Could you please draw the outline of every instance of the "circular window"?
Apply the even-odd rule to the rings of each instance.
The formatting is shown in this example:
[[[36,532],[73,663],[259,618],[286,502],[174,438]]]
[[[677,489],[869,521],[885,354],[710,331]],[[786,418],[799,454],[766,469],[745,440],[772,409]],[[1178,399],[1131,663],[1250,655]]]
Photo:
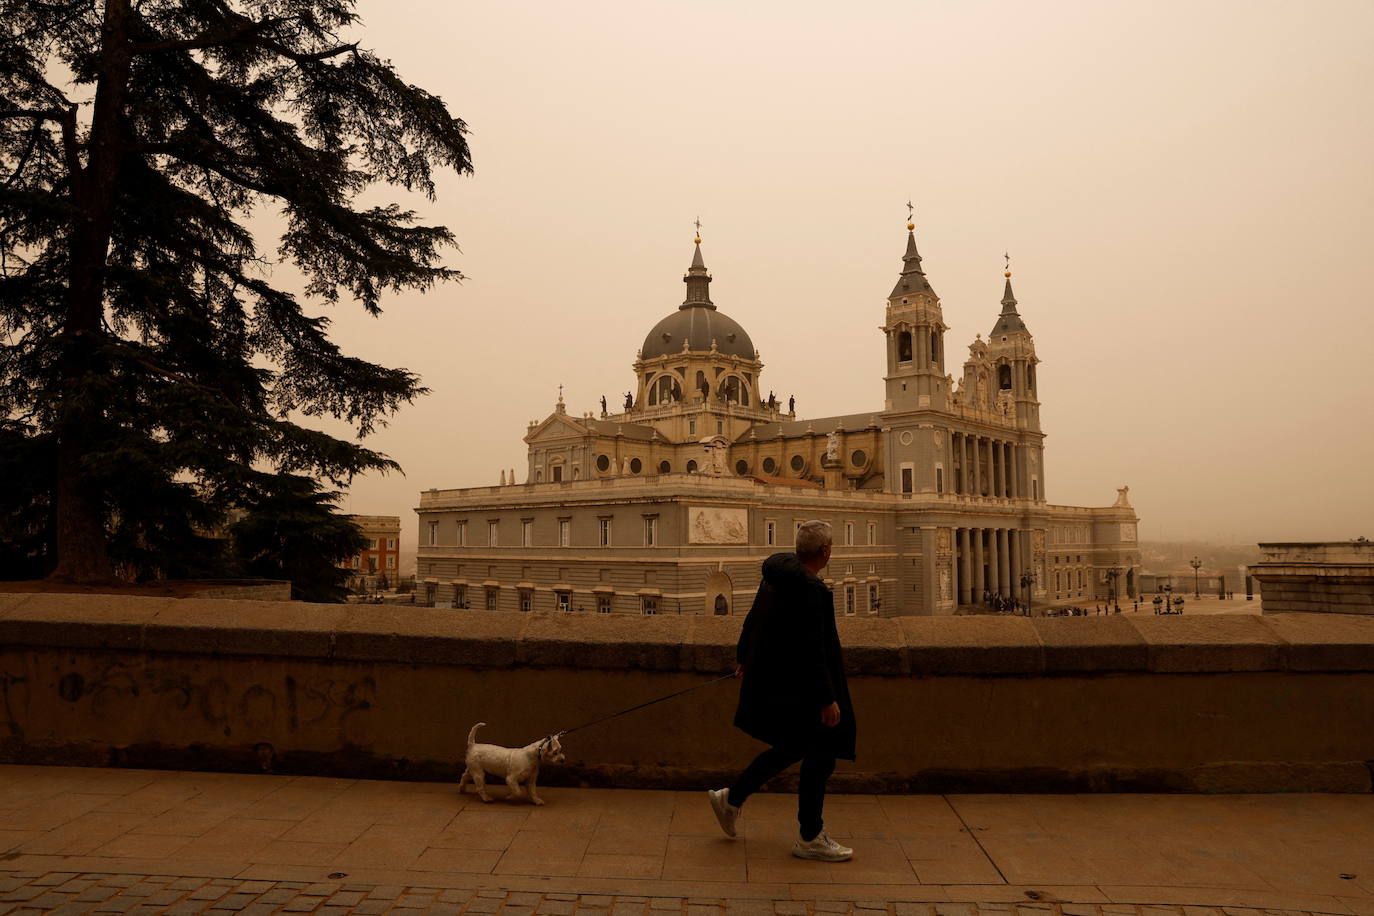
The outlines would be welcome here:
[[[748,462],[742,459],[736,462],[735,469],[737,475],[742,476],[746,475],[749,470]]]
[[[667,474],[671,472],[671,462],[664,460],[659,463],[658,469],[660,474]]]
[[[791,458],[790,465],[793,471],[801,471],[805,463],[803,457],[800,455],[795,455]]]
[[[630,462],[630,469],[632,473],[639,474],[643,467],[641,459],[637,458],[633,458]]]
[[[597,457],[596,462],[596,466],[599,471],[604,472],[608,470],[610,466],[610,458],[606,455],[602,454]]]
[[[762,467],[765,473],[771,474],[775,472],[777,468],[777,462],[771,457],[766,457],[762,463]]]
[[[864,467],[867,462],[867,454],[862,450],[855,450],[851,455],[851,463],[856,467]]]
[[[688,473],[695,473],[698,466],[696,460],[689,460],[687,463],[686,469]]]

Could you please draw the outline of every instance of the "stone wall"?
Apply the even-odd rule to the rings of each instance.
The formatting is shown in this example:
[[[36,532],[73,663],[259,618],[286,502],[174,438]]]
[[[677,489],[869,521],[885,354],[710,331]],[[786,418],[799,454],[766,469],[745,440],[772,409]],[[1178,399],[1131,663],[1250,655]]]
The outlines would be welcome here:
[[[1285,613],[1296,611],[1330,613],[1374,615],[1374,542],[1359,541],[1298,543],[1260,543],[1263,560],[1251,568],[1252,576],[1262,584],[1262,609],[1264,614]]]
[[[516,745],[711,679],[732,668],[740,617],[506,613],[378,606],[57,595],[0,595],[0,762],[199,768],[427,779],[457,778],[470,725],[484,720],[481,740]],[[857,763],[842,762],[834,783],[839,790],[926,791],[1369,791],[1374,747],[1374,618],[1289,614],[1270,617],[1244,616],[1031,619],[979,617],[840,620],[860,734]],[[547,771],[546,783],[697,788],[724,784],[760,747],[730,726],[738,685],[728,679],[675,700],[566,735],[567,765]]]
[[[198,587],[187,596],[194,599],[210,599],[272,601],[291,601],[291,582],[284,580],[205,580],[202,588]]]

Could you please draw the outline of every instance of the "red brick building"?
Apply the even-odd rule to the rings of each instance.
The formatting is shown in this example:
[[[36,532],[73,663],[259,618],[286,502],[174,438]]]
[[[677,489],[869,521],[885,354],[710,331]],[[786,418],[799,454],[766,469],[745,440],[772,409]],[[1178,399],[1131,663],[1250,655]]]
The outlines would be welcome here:
[[[358,576],[385,576],[394,583],[399,574],[400,560],[400,516],[381,516],[351,515],[351,519],[360,527],[364,536],[369,539],[369,546],[341,564]]]

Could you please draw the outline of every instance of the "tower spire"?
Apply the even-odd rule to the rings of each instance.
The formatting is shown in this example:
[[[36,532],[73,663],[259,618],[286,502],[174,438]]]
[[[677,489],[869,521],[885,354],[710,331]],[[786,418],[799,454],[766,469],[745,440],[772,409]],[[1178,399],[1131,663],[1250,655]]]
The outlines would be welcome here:
[[[697,233],[694,239],[694,252],[690,267],[684,277],[687,288],[686,297],[680,308],[701,307],[716,309],[709,296],[709,285],[712,279],[705,266],[701,251],[700,218],[695,221]]]
[[[990,335],[990,340],[996,335],[1002,335],[1018,331],[1029,332],[1017,310],[1017,301],[1012,290],[1011,279],[1011,272],[1009,268],[1009,254],[1003,254],[1006,261],[1007,268],[1004,272],[1005,283],[1003,297],[1001,301],[1002,311]]]
[[[914,209],[909,200],[907,205],[909,210],[909,219],[907,223],[908,235],[906,249],[903,256],[903,267],[898,280],[889,298],[894,298],[924,293],[933,296],[935,294],[928,281],[921,266],[921,257],[917,249],[914,234]]]

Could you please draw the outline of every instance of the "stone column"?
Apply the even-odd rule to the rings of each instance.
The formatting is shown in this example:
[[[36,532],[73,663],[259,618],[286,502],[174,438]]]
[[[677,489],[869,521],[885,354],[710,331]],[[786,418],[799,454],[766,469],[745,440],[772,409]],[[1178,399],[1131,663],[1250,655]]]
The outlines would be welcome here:
[[[982,496],[982,479],[980,446],[981,438],[976,435],[971,437],[972,470],[973,468],[973,495],[978,496]]]
[[[998,540],[999,578],[1003,595],[1008,596],[1014,594],[1014,575],[1011,569],[1011,561],[1008,529],[997,529],[996,535]]]
[[[965,492],[969,495],[977,495],[977,488],[976,443],[976,437],[965,433],[964,439],[966,466],[966,483]]]
[[[970,533],[968,528],[960,528],[957,533],[958,571],[958,603],[967,605],[973,603],[972,594],[972,583],[970,575]]]
[[[972,580],[973,588],[973,603],[977,604],[982,602],[982,595],[987,586],[985,578],[984,561],[983,529],[974,528],[970,530],[973,546],[972,556],[974,567]]]
[[[993,495],[1000,498],[1004,496],[1005,474],[1001,444],[1000,440],[993,439],[990,444],[993,455],[993,467],[994,491]]]
[[[958,450],[963,448],[963,443],[959,438],[959,434],[952,431],[949,435],[949,474],[954,475],[954,485],[951,489],[956,493],[963,493],[963,453]]]
[[[1021,531],[1017,529],[1012,529],[1008,532],[1012,590],[1013,595],[1019,600],[1026,600],[1026,596],[1021,586],[1021,578],[1025,570],[1021,539]]]
[[[997,592],[1001,586],[1000,576],[998,535],[999,529],[986,529],[988,533],[988,552],[987,557],[988,575],[987,590],[991,593]]]
[[[1008,443],[1009,464],[1011,471],[1010,484],[1010,498],[1014,499],[1019,498],[1020,492],[1020,460],[1019,447],[1013,443]]]

